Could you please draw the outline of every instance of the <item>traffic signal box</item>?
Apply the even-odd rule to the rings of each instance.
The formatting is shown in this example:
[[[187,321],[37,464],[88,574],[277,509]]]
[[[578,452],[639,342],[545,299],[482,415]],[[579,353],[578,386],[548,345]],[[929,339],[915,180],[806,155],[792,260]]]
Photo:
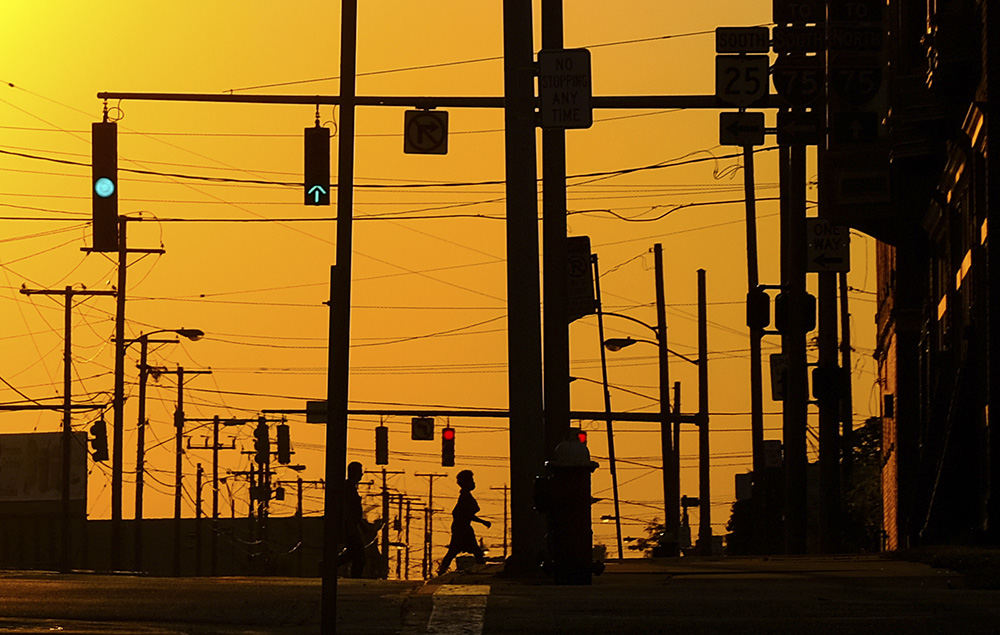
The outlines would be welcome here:
[[[106,423],[102,418],[92,424],[90,428],[90,433],[92,438],[90,442],[93,449],[92,457],[94,461],[107,461],[109,458]]]
[[[269,462],[269,454],[270,450],[269,443],[269,431],[266,422],[259,421],[254,431],[254,442],[255,460],[258,465],[267,465]]]
[[[117,126],[115,122],[94,122],[92,128],[92,247],[95,252],[112,252],[119,250],[117,229],[118,215],[117,146]]]
[[[375,428],[375,463],[378,465],[384,465],[388,464],[388,426],[381,425]]]
[[[304,159],[304,204],[312,206],[325,205],[330,205],[330,129],[318,126],[304,129],[304,142],[305,146]]]
[[[447,427],[442,430],[442,444],[441,465],[445,467],[453,467],[455,464],[455,431],[452,427]]]
[[[276,434],[277,456],[278,463],[282,464],[286,464],[290,463],[290,456],[291,452],[290,443],[290,430],[287,424],[282,423],[276,426]]]

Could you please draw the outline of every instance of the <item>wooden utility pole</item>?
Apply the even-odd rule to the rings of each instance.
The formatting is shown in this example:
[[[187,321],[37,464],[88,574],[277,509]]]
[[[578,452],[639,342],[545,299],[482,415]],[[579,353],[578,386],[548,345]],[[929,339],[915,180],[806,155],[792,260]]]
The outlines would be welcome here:
[[[427,504],[425,508],[425,529],[424,552],[422,567],[422,574],[425,579],[431,576],[432,570],[433,528],[433,515],[434,511],[433,502],[433,483],[435,478],[441,478],[446,476],[445,474],[435,473],[415,473],[416,477],[428,477],[428,497]]]
[[[659,361],[658,366],[659,376],[658,387],[661,422],[660,434],[661,438],[662,474],[664,497],[664,542],[660,545],[665,556],[677,556],[679,517],[679,484],[675,482],[675,472],[672,468],[674,461],[674,452],[672,445],[671,425],[680,425],[672,420],[670,409],[669,356],[665,305],[664,270],[662,244],[656,243],[653,248],[654,256],[654,273],[657,323],[656,330]]]
[[[385,560],[385,566],[386,578],[388,578],[389,562],[389,534],[390,526],[388,521],[389,511],[389,493],[387,485],[387,475],[393,475],[406,474],[402,471],[389,471],[383,466],[381,470],[382,480],[381,498],[382,516],[381,541],[381,548],[382,556]]]
[[[69,572],[71,568],[71,530],[70,485],[71,453],[72,442],[71,415],[73,409],[72,400],[72,315],[73,297],[78,296],[106,296],[115,295],[115,290],[98,290],[74,289],[70,284],[62,290],[49,290],[21,288],[20,293],[24,295],[39,295],[62,296],[64,300],[64,355],[62,444],[61,497],[61,520],[62,534],[60,560],[60,571]]]
[[[502,490],[504,494],[503,495],[503,543],[502,541],[503,557],[505,561],[508,554],[508,497],[509,487],[506,483],[501,487],[491,487],[490,490]]]
[[[231,445],[221,445],[219,441],[220,425],[236,425],[253,421],[249,419],[227,419],[223,422],[218,414],[209,419],[187,418],[186,422],[199,422],[212,421],[212,444],[193,445],[189,437],[186,449],[194,449],[198,450],[207,449],[212,450],[212,531],[210,541],[210,575],[216,575],[217,571],[218,549],[218,523],[219,511],[218,507],[219,487],[219,478],[218,474],[219,462],[219,451],[224,450],[236,450],[235,438],[231,439]]]
[[[623,560],[623,543],[621,526],[619,492],[613,429],[613,421],[610,391],[608,382],[607,355],[604,343],[605,338],[604,329],[604,319],[598,259],[596,254],[591,254],[596,304],[600,355],[607,441],[609,457],[609,470],[612,482],[613,501],[615,520],[617,551],[619,561]]]
[[[708,555],[712,553],[711,500],[710,487],[710,446],[709,423],[708,362],[707,325],[707,304],[706,271],[699,268],[697,272],[698,288],[698,378],[699,460],[699,497],[700,501],[699,520],[699,534],[698,539],[703,554]]]
[[[151,254],[162,254],[166,252],[163,248],[145,249],[129,249],[127,245],[127,224],[129,219],[123,215],[118,216],[117,285],[114,346],[115,355],[114,364],[114,384],[112,438],[111,511],[111,531],[110,562],[112,571],[121,569],[122,531],[122,507],[124,406],[124,373],[126,341],[125,336],[125,318],[128,254],[132,253]],[[92,251],[89,247],[83,251]]]
[[[839,272],[840,331],[841,335],[840,344],[841,366],[840,397],[841,439],[841,456],[842,464],[841,481],[842,487],[846,488],[850,482],[853,468],[853,402],[851,377],[852,361],[851,333],[847,276],[847,272]]]
[[[164,369],[160,370],[160,374],[176,374],[177,388],[177,402],[174,414],[175,436],[175,474],[173,536],[174,542],[173,565],[173,575],[179,576],[181,572],[181,504],[183,492],[183,482],[182,459],[184,450],[183,433],[185,418],[183,407],[183,389],[185,381],[185,375],[192,375],[211,374],[212,370],[190,370],[179,366],[174,370]]]

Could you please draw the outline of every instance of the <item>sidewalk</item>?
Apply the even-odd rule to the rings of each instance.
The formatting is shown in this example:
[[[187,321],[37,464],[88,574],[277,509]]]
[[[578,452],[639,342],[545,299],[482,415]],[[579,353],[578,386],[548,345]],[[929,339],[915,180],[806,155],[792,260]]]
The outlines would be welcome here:
[[[908,633],[996,633],[1000,618],[1000,592],[971,588],[965,576],[954,571],[932,568],[926,564],[876,555],[846,555],[842,556],[800,556],[639,559],[608,561],[605,573],[586,586],[556,586],[546,577],[519,579],[502,576],[500,564],[466,572],[453,572],[431,580],[417,595],[423,598],[425,617],[432,618],[440,595],[447,595],[453,606],[480,606],[481,634],[563,632],[586,633],[803,633],[903,632]],[[467,605],[454,598],[466,597]]]

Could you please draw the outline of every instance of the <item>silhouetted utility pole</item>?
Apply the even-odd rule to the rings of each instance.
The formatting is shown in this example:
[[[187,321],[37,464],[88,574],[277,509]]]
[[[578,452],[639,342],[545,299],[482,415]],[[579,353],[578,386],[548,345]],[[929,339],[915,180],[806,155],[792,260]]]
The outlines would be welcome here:
[[[381,470],[382,480],[381,500],[382,512],[381,547],[382,555],[386,563],[386,578],[388,578],[389,548],[389,535],[390,525],[388,521],[389,511],[389,493],[387,485],[387,475],[393,475],[406,474],[402,471],[388,471],[384,466]]]
[[[808,392],[806,349],[807,311],[811,306],[805,287],[806,234],[805,227],[806,183],[805,145],[779,147],[779,178],[781,189],[781,215],[782,289],[779,299],[783,296],[783,311],[782,338],[782,353],[787,364],[783,418],[783,449],[785,469],[784,524],[786,553],[804,553],[806,549],[807,515],[806,481],[807,477],[806,437]]]
[[[712,550],[710,475],[709,414],[707,323],[706,272],[703,268],[697,271],[698,287],[698,383],[699,403],[698,407],[699,433],[699,496],[700,500],[699,523],[699,540],[702,554],[711,554]]]
[[[504,560],[506,560],[508,553],[508,493],[510,488],[506,483],[501,487],[491,487],[490,490],[501,490],[504,492],[503,499],[503,532],[502,547]]]
[[[407,497],[404,524],[404,542],[406,545],[405,551],[404,574],[404,579],[408,580],[410,567],[409,559],[410,549],[410,524],[412,516],[411,513],[411,500]]]
[[[297,490],[296,497],[296,507],[295,516],[297,520],[298,545],[296,549],[296,568],[298,576],[303,574],[304,525],[303,497],[304,487],[310,486],[324,488],[326,483],[322,479],[318,480],[305,480],[298,476],[295,481],[283,480],[276,481],[275,485],[278,487],[292,484],[296,485]]]
[[[124,216],[118,216],[118,241],[117,286],[119,292],[116,297],[114,385],[112,437],[111,512],[111,530],[110,563],[112,571],[121,569],[122,531],[122,506],[124,405],[124,370],[126,342],[125,335],[126,274],[128,253],[159,254],[165,253],[165,249],[128,249],[126,233],[128,218]]]
[[[213,429],[211,444],[193,445],[189,437],[186,449],[212,449],[212,531],[210,543],[210,575],[216,575],[217,571],[218,523],[219,512],[218,507],[219,483],[218,471],[220,450],[236,450],[235,438],[231,439],[231,445],[220,445],[219,436],[220,425],[237,425],[253,421],[248,419],[230,419],[222,420],[216,415],[209,419],[185,419],[189,422],[200,422],[211,421]]]
[[[601,361],[602,381],[609,462],[609,469],[611,477],[616,531],[616,538],[618,557],[619,561],[623,560],[623,544],[621,528],[620,507],[613,428],[613,421],[607,367],[607,357],[605,345],[603,310],[597,254],[591,254],[597,313],[600,356]],[[506,485],[505,487],[505,515],[506,513]],[[506,525],[505,527],[505,553],[506,551]]]
[[[672,416],[673,414],[673,434],[672,453],[673,463],[671,466],[678,488],[678,494],[680,490],[680,478],[679,459],[680,455],[681,401],[681,382],[675,381],[673,387]],[[681,535],[681,526],[679,523],[677,534],[678,555],[680,554],[681,546],[683,542]],[[688,544],[690,544],[689,527],[688,529]]]
[[[429,577],[432,573],[433,525],[433,515],[434,511],[433,504],[433,483],[435,478],[441,478],[446,476],[445,474],[435,473],[415,473],[415,476],[420,478],[424,477],[428,477],[428,497],[427,504],[425,508],[425,527],[424,556],[422,566],[422,574],[425,579]]]
[[[839,272],[840,314],[840,326],[841,338],[840,342],[841,364],[840,397],[840,414],[842,430],[841,445],[842,464],[841,483],[843,488],[847,487],[850,481],[853,465],[853,402],[851,378],[852,356],[848,287],[847,280],[847,272]]]
[[[672,468],[675,462],[672,440],[671,425],[680,425],[672,420],[670,409],[669,356],[665,307],[664,271],[662,244],[656,243],[653,248],[657,323],[656,331],[659,360],[658,368],[659,372],[658,390],[661,419],[661,451],[663,458],[663,485],[665,500],[664,539],[661,545],[665,556],[676,556],[678,551],[679,505],[679,485],[676,481],[677,472]]]
[[[755,171],[753,145],[743,146],[746,222],[747,276],[748,285],[747,298],[747,321],[750,339],[749,371],[750,379],[750,408],[752,463],[752,477],[751,514],[753,528],[751,532],[752,546],[755,553],[761,549],[764,520],[764,484],[765,472],[763,420],[763,375],[761,354],[763,334],[770,318],[769,298],[760,286],[759,273],[756,216]]]
[[[570,405],[569,382],[568,259],[567,238],[566,149],[565,130],[560,128],[542,128],[542,230],[544,335],[543,368],[545,428],[545,457],[550,458],[556,445],[565,438],[570,426],[569,413]],[[541,37],[543,50],[563,49],[563,21],[562,0],[541,0]]]
[[[839,551],[840,521],[840,429],[839,394],[842,384],[840,370],[838,366],[837,335],[838,326],[837,281],[835,272],[818,272],[818,363],[813,375],[813,393],[819,405],[819,486],[820,551],[824,553],[835,553]]]
[[[148,377],[151,373],[159,374],[159,369],[150,368],[147,363],[149,344],[161,344],[178,343],[173,339],[151,339],[152,335],[163,333],[174,333],[194,341],[204,336],[204,332],[199,329],[179,328],[181,329],[161,329],[142,334],[137,338],[123,340],[121,346],[122,355],[130,344],[140,342],[138,410],[136,465],[134,541],[134,569],[141,572],[143,564],[143,505],[145,450],[146,408],[146,389]],[[125,225],[122,225],[119,236],[125,236]]]
[[[62,514],[61,522],[62,532],[60,567],[61,572],[68,572],[71,568],[71,521],[70,498],[70,479],[72,432],[71,426],[72,398],[72,315],[73,297],[80,296],[116,295],[114,290],[77,290],[68,284],[63,290],[49,290],[21,288],[20,293],[26,295],[39,295],[64,296],[64,358],[62,448],[61,500]],[[86,464],[86,449],[84,459]]]
[[[202,498],[203,468],[201,463],[197,463],[196,470],[195,518],[195,575],[200,577],[201,573],[202,547],[202,529],[201,525],[202,513]]]
[[[330,305],[328,363],[325,479],[327,483],[324,499],[325,514],[322,568],[321,617],[321,631],[324,635],[336,632],[337,574],[337,556],[342,537],[339,516],[343,508],[348,430],[347,411],[349,398],[351,291],[353,236],[353,204],[355,137],[357,26],[357,0],[343,0],[341,4],[340,63],[340,118],[338,125],[336,260],[330,271]]]
[[[538,225],[535,113],[535,82],[536,66],[534,57],[532,0],[503,0],[503,9],[505,169],[506,179],[506,218],[509,392],[510,426],[511,527],[512,555],[507,565],[512,572],[535,570],[544,540],[541,517],[533,509],[533,483],[543,464],[543,437],[537,423],[544,420],[541,374],[541,327],[539,317]]]
[[[183,408],[183,389],[185,381],[185,375],[211,374],[212,370],[191,370],[178,366],[175,370],[161,369],[159,374],[176,374],[177,388],[177,403],[174,415],[175,435],[175,479],[173,537],[174,541],[173,568],[173,575],[179,576],[181,568],[181,504],[183,492],[183,482],[182,460],[184,447],[183,440],[183,431],[185,420]]]

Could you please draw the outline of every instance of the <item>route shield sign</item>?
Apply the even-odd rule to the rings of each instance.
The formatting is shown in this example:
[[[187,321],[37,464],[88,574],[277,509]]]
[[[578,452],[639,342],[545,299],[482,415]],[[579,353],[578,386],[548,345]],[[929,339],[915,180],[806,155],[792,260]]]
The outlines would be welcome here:
[[[845,272],[850,270],[850,250],[849,229],[844,226],[834,225],[825,220],[817,218],[806,218],[807,238],[807,272]]]
[[[407,110],[404,116],[404,153],[413,154],[447,154],[448,112],[433,110]]]
[[[773,83],[777,92],[795,106],[806,106],[816,101],[822,96],[824,79],[823,57],[819,56],[793,55],[782,55],[776,60],[772,74]]]
[[[562,129],[573,128],[589,128],[593,122],[591,99],[592,98],[590,52],[586,49],[551,49],[540,51],[538,55],[539,76],[538,80],[541,124],[542,128]]]
[[[737,107],[759,106],[766,102],[768,91],[768,79],[769,59],[767,55],[716,55],[716,98],[723,103]]]

